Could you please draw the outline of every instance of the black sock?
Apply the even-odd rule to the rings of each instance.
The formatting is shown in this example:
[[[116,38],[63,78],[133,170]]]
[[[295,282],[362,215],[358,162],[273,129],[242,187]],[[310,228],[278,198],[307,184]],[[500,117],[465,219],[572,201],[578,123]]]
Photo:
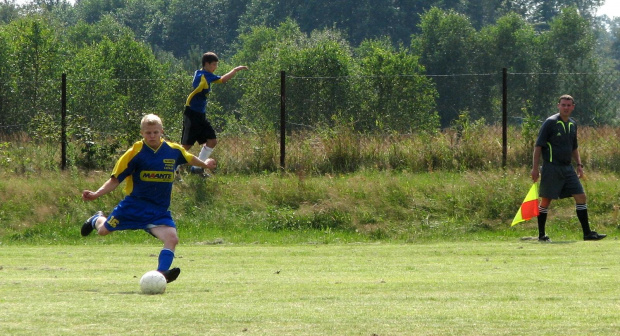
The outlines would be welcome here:
[[[539,207],[539,214],[537,218],[538,221],[538,225],[539,237],[543,237],[546,235],[545,228],[547,217],[548,212],[548,208],[544,208],[540,206]]]
[[[586,204],[576,204],[576,213],[582,227],[582,228],[584,235],[591,233],[591,228],[590,230],[589,224],[587,206]]]

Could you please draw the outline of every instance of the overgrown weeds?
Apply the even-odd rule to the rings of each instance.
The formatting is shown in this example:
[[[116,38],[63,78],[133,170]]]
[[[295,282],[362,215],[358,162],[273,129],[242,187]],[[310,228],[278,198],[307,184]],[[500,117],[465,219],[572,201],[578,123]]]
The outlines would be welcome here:
[[[454,172],[475,171],[492,171],[502,167],[502,131],[500,126],[489,126],[481,122],[471,122],[465,113],[453,127],[436,133],[386,134],[364,134],[353,130],[352,126],[342,125],[336,129],[319,132],[297,132],[286,136],[285,172],[314,176],[329,174],[343,174],[369,170],[411,172],[423,172],[446,171]],[[280,162],[281,156],[279,138],[276,134],[268,132],[255,132],[242,135],[221,136],[213,155],[218,161],[218,174],[257,174],[281,172]],[[38,171],[58,170],[60,166],[60,145],[19,134],[0,140],[0,167],[4,170],[20,174]],[[111,170],[116,160],[126,148],[125,140],[105,138],[86,130],[73,136],[68,148],[68,165],[80,169]],[[610,127],[580,127],[579,143],[582,160],[589,170],[618,172],[620,168],[620,128]],[[531,165],[534,136],[534,121],[525,120],[522,127],[511,126],[507,133],[507,169],[517,169]],[[198,145],[191,150],[198,152]]]
[[[507,169],[501,169],[501,128],[471,122],[465,113],[452,128],[436,133],[372,135],[358,133],[345,124],[336,131],[296,133],[287,136],[286,169],[279,168],[279,145],[277,136],[267,133],[222,138],[213,154],[219,164],[214,177],[205,180],[189,174],[175,185],[173,211],[179,223],[197,239],[208,240],[210,235],[219,235],[246,243],[266,234],[268,240],[284,232],[295,232],[293,240],[304,240],[304,232],[324,232],[323,241],[328,242],[333,234],[353,240],[393,239],[407,241],[437,237],[455,239],[475,233],[480,235],[517,234],[520,228],[536,231],[532,223],[524,223],[514,230],[508,227],[530,184],[532,126],[509,129]],[[99,145],[100,150],[89,156],[73,142],[69,149],[69,170],[60,171],[60,150],[49,141],[34,141],[24,133],[0,139],[0,238],[4,241],[76,241],[75,227],[96,210],[109,211],[122,198],[121,189],[94,202],[85,203],[80,200],[80,190],[98,188],[106,179],[122,149],[114,146],[114,139]],[[613,127],[588,128],[583,126],[580,130],[580,153],[586,168],[586,176],[582,181],[586,189],[591,218],[595,226],[617,229],[620,204],[620,191],[617,172],[620,165],[620,130]],[[563,200],[553,204],[550,227],[556,223],[560,230],[577,230],[572,200]],[[83,170],[80,163],[91,162],[100,170]],[[91,140],[99,141],[94,133],[82,132]]]
[[[216,175],[207,179],[192,175],[185,175],[182,181],[175,183],[171,210],[185,242],[220,241],[231,243],[244,243],[282,241],[302,243],[315,239],[317,232],[322,234],[321,242],[388,240],[406,242],[434,239],[448,240],[479,239],[532,235],[536,233],[535,221],[527,222],[511,228],[510,223],[530,185],[527,169],[504,171],[414,173],[370,170],[346,175],[307,176],[277,173],[254,175]],[[82,189],[98,188],[108,177],[108,172],[92,172],[88,174],[74,171],[33,175],[19,175],[4,172],[0,181],[0,243],[75,243],[80,241],[79,228],[84,220],[97,210],[110,211],[122,197],[120,189],[93,202],[83,202],[80,197]],[[610,234],[617,230],[620,201],[620,179],[613,173],[592,173],[584,183],[589,199],[590,218],[595,228]],[[580,228],[576,219],[572,200],[554,201],[549,217],[549,232],[579,236]],[[103,238],[101,242],[144,241],[145,235],[124,233],[113,238]]]

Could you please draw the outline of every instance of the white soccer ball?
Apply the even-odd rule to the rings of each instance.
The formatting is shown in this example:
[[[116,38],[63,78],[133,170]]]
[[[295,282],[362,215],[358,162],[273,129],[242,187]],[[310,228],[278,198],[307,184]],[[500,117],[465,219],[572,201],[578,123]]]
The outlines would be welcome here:
[[[140,280],[140,286],[143,294],[163,294],[165,291],[167,283],[166,279],[163,274],[158,271],[149,271],[142,276]]]

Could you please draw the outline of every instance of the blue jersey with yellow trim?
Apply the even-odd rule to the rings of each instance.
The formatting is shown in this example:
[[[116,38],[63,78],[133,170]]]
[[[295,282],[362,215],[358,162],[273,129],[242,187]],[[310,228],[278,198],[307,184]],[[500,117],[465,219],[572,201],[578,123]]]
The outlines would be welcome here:
[[[162,139],[160,147],[156,149],[151,148],[142,141],[136,142],[131,148],[126,151],[116,163],[111,176],[116,178],[121,182],[126,180],[124,192],[128,197],[135,197],[149,202],[157,206],[167,209],[170,205],[173,184],[175,171],[178,165],[190,162],[193,156],[192,154],[187,152],[181,145],[174,143],[168,143]]]
[[[192,85],[194,89],[187,98],[186,102],[186,106],[188,106],[193,110],[197,112],[206,113],[207,97],[211,90],[211,83],[219,83],[221,79],[221,76],[214,75],[214,74],[208,71],[202,69],[195,72],[193,81]]]

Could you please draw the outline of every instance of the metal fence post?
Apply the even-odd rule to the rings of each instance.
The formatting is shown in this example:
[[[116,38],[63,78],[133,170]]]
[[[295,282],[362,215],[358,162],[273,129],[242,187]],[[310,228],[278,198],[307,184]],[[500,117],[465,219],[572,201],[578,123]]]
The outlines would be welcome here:
[[[285,168],[285,162],[286,140],[286,117],[285,98],[286,94],[285,89],[285,71],[281,71],[280,74],[281,83],[280,90],[280,167],[283,171]]]
[[[507,68],[503,68],[502,71],[502,168],[505,169],[507,164]]]
[[[66,130],[67,126],[66,119],[66,112],[67,108],[66,99],[67,95],[66,94],[66,73],[62,73],[61,96],[61,169],[64,170],[66,169],[67,161],[67,141]]]

